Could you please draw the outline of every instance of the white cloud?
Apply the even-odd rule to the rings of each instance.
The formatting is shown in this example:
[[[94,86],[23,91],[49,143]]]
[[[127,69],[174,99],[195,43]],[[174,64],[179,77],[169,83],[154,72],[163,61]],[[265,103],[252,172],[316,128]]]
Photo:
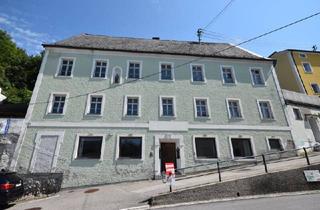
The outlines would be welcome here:
[[[29,28],[26,27],[31,24],[28,24],[24,19],[15,17],[13,16],[9,16],[3,13],[0,13],[0,25],[1,25],[5,26],[5,30],[9,33],[14,41],[19,47],[23,48],[30,54],[36,54],[43,50],[41,44],[45,42],[52,42],[53,40],[50,36],[44,33],[40,33],[33,31]]]

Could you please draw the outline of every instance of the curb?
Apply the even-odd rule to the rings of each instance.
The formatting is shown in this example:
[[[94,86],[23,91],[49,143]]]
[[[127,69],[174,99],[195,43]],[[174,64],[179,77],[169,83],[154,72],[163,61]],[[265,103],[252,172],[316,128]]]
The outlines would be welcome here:
[[[148,205],[141,205],[143,206],[132,207],[120,209],[121,210],[143,210],[150,209],[150,206]]]
[[[152,209],[169,208],[183,206],[189,206],[199,204],[213,203],[230,201],[247,200],[265,198],[271,198],[288,196],[305,195],[311,194],[315,194],[320,193],[320,190],[313,190],[311,191],[292,192],[286,193],[278,193],[272,194],[256,195],[250,196],[236,197],[219,199],[215,199],[200,201],[188,202],[173,204],[163,205],[151,207],[153,206],[151,206],[148,208],[146,209]],[[127,209],[130,210],[130,208]]]

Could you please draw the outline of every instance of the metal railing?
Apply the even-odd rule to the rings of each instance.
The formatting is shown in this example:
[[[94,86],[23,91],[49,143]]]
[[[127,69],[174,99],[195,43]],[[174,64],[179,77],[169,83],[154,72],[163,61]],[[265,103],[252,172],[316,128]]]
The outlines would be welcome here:
[[[213,162],[201,164],[180,168],[175,169],[178,180],[183,177],[187,174],[196,176],[200,176],[210,174],[218,173],[218,179],[220,183],[222,180],[222,171],[231,170],[235,170],[241,168],[241,167],[255,166],[262,163],[264,166],[264,172],[269,173],[268,163],[272,163],[288,161],[295,159],[305,158],[307,166],[311,164],[309,156],[316,156],[320,155],[320,147],[318,144],[317,146],[303,147],[303,148],[287,150],[279,151],[269,152],[254,156],[248,156],[239,158],[223,160],[218,160]],[[187,173],[185,172],[189,170],[192,172]]]

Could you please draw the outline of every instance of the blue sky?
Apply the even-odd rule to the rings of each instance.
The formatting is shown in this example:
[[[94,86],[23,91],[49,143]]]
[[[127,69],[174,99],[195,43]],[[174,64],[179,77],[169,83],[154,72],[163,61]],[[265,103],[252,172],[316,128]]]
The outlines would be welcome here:
[[[161,39],[188,40],[193,41],[197,39],[195,34],[197,29],[204,27],[230,0],[110,0],[0,0],[0,28],[8,31],[18,46],[25,49],[30,54],[35,54],[42,50],[41,43],[49,43],[82,33],[101,34],[115,36],[150,38],[158,35]],[[213,36],[204,38],[204,41],[213,42],[230,42],[235,44],[316,12],[320,11],[320,2],[316,0],[234,0],[230,7],[207,29],[212,31]],[[320,15],[304,22],[242,46],[243,47],[264,56],[269,56],[272,52],[290,48],[309,49],[316,44],[320,50]]]

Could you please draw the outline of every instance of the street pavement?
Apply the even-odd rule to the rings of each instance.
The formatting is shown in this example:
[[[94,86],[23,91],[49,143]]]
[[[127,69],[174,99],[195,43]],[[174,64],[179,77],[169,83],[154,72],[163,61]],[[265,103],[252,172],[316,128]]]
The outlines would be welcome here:
[[[267,198],[263,198],[244,200],[236,200],[232,201],[218,202],[185,206],[166,208],[158,209],[161,210],[204,210],[320,210],[320,194],[308,194],[306,195],[294,195],[288,196]]]
[[[9,208],[11,210],[24,210],[39,207],[45,210],[49,210],[64,209],[69,210],[112,209],[118,209],[145,205],[142,202],[153,196],[163,193],[167,193],[169,191],[169,187],[167,184],[163,184],[161,180],[147,180],[145,181],[141,181],[97,186],[86,188],[80,188],[69,190],[63,190],[56,195],[43,199],[17,203],[17,204]],[[222,170],[222,180],[225,181],[243,178],[257,175],[265,173],[263,165],[258,165],[254,166],[250,166],[233,170]],[[218,182],[218,174],[210,174],[208,175],[200,176],[176,181],[174,188],[174,190],[178,190]],[[306,160],[303,158],[271,163],[268,166],[270,172],[287,170],[306,166]],[[320,163],[320,155],[310,157],[310,163]],[[320,204],[318,209],[320,210]]]

